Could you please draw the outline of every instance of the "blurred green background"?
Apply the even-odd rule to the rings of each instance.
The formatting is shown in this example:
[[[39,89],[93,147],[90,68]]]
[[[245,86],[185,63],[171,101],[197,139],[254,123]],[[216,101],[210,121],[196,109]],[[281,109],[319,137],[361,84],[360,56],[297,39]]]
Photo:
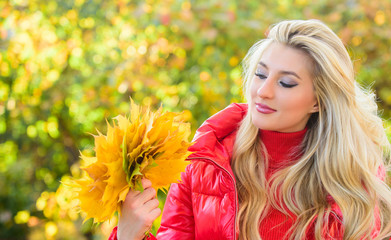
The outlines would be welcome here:
[[[106,120],[129,112],[129,96],[140,104],[150,104],[156,108],[162,103],[165,109],[171,111],[185,111],[194,131],[209,116],[232,102],[241,102],[241,76],[240,63],[249,48],[258,40],[264,37],[269,25],[285,19],[320,19],[333,29],[346,45],[353,59],[358,81],[365,86],[371,86],[379,98],[378,104],[384,119],[389,119],[391,115],[391,0],[321,0],[317,1],[303,0],[219,0],[197,1],[150,0],[142,1],[118,0],[13,0],[0,2],[0,239],[106,239],[116,222],[115,218],[111,221],[91,228],[91,220],[82,225],[83,218],[77,211],[68,191],[60,187],[60,181],[79,174],[79,153],[93,154],[93,134],[106,131]],[[388,120],[384,125],[391,125]]]

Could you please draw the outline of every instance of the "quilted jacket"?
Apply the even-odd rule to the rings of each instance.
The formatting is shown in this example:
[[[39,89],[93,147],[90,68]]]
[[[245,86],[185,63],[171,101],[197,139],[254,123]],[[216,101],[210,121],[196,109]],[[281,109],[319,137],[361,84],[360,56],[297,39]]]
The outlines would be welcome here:
[[[238,125],[247,112],[247,104],[231,104],[225,109],[219,112],[207,120],[203,124],[197,131],[194,140],[195,144],[188,149],[193,152],[188,159],[192,162],[183,174],[181,183],[172,184],[164,207],[160,229],[157,234],[157,239],[162,240],[210,239],[217,240],[238,240],[238,230],[235,226],[238,208],[237,190],[233,173],[230,164],[235,136]],[[325,239],[342,239],[343,235],[342,214],[336,203],[332,203],[332,211]],[[116,239],[116,228],[109,239]],[[149,239],[156,239],[153,235]],[[310,235],[308,239],[313,239]]]

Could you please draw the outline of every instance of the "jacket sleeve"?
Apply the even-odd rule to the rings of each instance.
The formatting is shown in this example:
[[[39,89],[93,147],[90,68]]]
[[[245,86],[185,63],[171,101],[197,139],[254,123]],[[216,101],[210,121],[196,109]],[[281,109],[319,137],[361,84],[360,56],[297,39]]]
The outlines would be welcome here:
[[[323,233],[323,239],[328,240],[343,240],[344,234],[344,227],[342,221],[339,217],[335,216],[334,216],[330,222],[329,221],[328,227]],[[379,233],[380,229],[380,219],[375,219],[377,220],[375,228],[372,230],[371,235],[371,239],[373,239],[377,237]],[[366,237],[362,237],[361,240],[367,239]],[[374,210],[378,212],[378,209]],[[376,217],[378,218],[378,214]]]
[[[108,239],[109,240],[118,240],[117,237],[117,227],[115,227],[111,233]],[[156,238],[151,234],[150,234],[143,239],[147,240],[156,240]]]
[[[157,238],[160,240],[175,240],[194,239],[195,227],[192,203],[191,180],[191,174],[193,166],[195,165],[191,164],[187,166],[186,171],[182,174],[180,183],[174,184],[171,185],[164,207],[163,212],[160,229],[157,234]]]
[[[340,209],[336,203],[334,202],[332,205],[332,210],[333,208],[332,214],[330,214],[329,222],[328,226],[329,227],[324,230],[323,235],[326,240],[339,239],[343,239],[344,232],[344,228],[342,218],[343,218],[342,213]],[[377,205],[374,210],[375,212],[375,225],[371,233],[371,237],[374,238],[378,236],[381,228],[380,211],[380,210]],[[377,177],[382,181],[385,181],[386,175],[386,171],[384,165],[382,164],[379,168],[377,173]],[[365,237],[361,238],[365,240]]]
[[[323,234],[322,232],[323,238],[323,239],[328,240],[343,240],[344,230],[342,221],[341,216],[341,214],[337,214],[336,212],[341,213],[338,206],[335,213],[335,211],[332,211],[329,216],[327,227],[323,229]]]

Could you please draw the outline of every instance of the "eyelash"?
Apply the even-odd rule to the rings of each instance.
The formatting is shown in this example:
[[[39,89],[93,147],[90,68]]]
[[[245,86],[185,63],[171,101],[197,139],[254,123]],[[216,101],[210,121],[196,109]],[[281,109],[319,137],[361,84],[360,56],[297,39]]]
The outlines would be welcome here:
[[[282,87],[287,88],[292,88],[296,86],[298,84],[287,84],[281,81],[279,81],[279,83]],[[263,80],[267,78],[268,77],[263,74],[259,73],[255,73],[255,75],[259,78]]]
[[[261,79],[266,79],[267,77],[263,74],[259,73],[255,73],[255,75]]]
[[[282,86],[285,88],[292,88],[296,86],[298,84],[287,84],[281,81],[279,82],[281,85]]]

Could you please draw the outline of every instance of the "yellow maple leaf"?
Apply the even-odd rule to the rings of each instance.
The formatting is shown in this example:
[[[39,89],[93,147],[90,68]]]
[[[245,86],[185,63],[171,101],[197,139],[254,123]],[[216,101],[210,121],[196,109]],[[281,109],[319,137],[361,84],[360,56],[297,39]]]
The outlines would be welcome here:
[[[131,101],[130,119],[121,115],[114,118],[113,126],[107,123],[107,135],[100,133],[95,137],[95,157],[80,156],[89,163],[82,168],[85,173],[84,177],[69,183],[80,202],[80,209],[88,215],[86,219],[93,218],[95,222],[102,222],[111,218],[116,211],[120,211],[121,205],[130,189],[137,189],[142,178],[148,178],[156,190],[161,189],[167,191],[171,183],[179,182],[181,174],[189,163],[186,159],[190,154],[187,150],[191,143],[187,142],[190,134],[190,124],[184,123],[182,114],[163,111],[161,107],[154,113],[148,108],[144,109]]]

